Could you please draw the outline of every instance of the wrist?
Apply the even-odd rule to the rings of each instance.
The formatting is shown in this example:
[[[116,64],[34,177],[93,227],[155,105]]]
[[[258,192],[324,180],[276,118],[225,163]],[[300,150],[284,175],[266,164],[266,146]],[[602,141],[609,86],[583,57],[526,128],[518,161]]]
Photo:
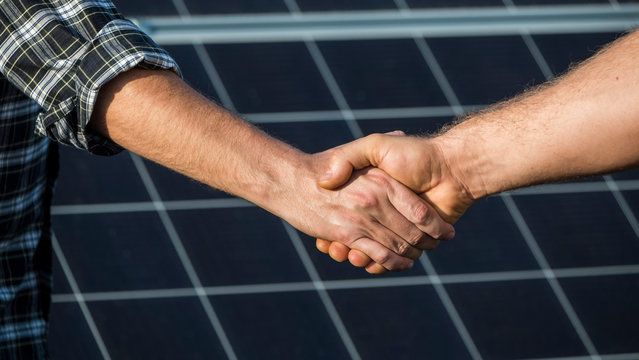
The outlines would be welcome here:
[[[442,172],[450,176],[450,181],[458,184],[460,196],[461,197],[472,203],[491,194],[491,193],[484,179],[484,174],[488,166],[486,162],[482,157],[482,152],[475,143],[475,141],[471,141],[461,133],[453,130],[432,139],[433,147],[439,152],[441,160],[441,166],[446,170]]]

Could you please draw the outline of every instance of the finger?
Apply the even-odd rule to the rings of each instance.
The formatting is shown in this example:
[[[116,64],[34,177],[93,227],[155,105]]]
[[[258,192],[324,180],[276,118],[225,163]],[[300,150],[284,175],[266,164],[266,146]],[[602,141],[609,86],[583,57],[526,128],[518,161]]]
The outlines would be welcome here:
[[[362,252],[358,250],[350,250],[347,255],[348,257],[349,262],[354,266],[359,267],[365,267],[369,265],[372,261],[372,259],[368,256]]]
[[[348,258],[349,253],[350,249],[346,246],[342,244],[337,242],[334,242],[330,244],[329,249],[329,256],[334,260],[338,262],[343,262],[347,260]]]
[[[326,240],[321,239],[317,238],[319,239],[316,239],[316,247],[319,251],[323,253],[328,254],[330,245],[331,245],[331,242]]]
[[[431,250],[437,247],[440,241],[446,241],[451,239],[455,236],[455,231],[453,226],[442,219],[438,212],[426,201],[404,186],[396,182],[391,182],[392,190],[389,194],[389,200],[392,205],[399,213],[403,217],[408,221],[415,225],[415,227],[428,236],[420,238],[415,236],[414,232],[402,232],[403,237],[413,245],[424,250]]]
[[[326,189],[334,189],[346,183],[350,178],[354,169],[361,169],[371,165],[375,166],[377,163],[377,149],[375,144],[379,142],[381,134],[374,134],[343,145],[331,150],[331,157],[329,167],[319,180],[319,185]]]
[[[352,249],[358,250],[368,255],[375,262],[381,265],[385,268],[392,271],[401,271],[410,269],[414,264],[414,260],[400,256],[383,246],[379,242],[366,238],[361,238],[352,243]]]
[[[418,258],[422,255],[422,250],[414,246],[400,236],[392,230],[387,228],[386,225],[390,222],[386,219],[395,219],[398,223],[402,221],[402,216],[395,212],[395,214],[387,214],[383,216],[377,216],[380,218],[384,217],[384,220],[387,224],[381,223],[371,225],[369,231],[371,235],[369,238],[373,239],[393,252],[398,255],[404,257],[414,260]],[[397,228],[406,224],[398,225],[396,224],[392,227]],[[367,255],[372,257],[370,253],[365,252]],[[409,222],[407,226],[413,226]],[[416,230],[422,235],[421,231]]]
[[[396,130],[389,132],[385,133],[385,135],[396,136],[404,136],[406,135],[405,132],[404,132],[400,130]]]
[[[389,193],[388,203],[381,213],[376,216],[379,223],[387,228],[395,234],[401,239],[399,243],[396,242],[392,250],[403,256],[407,256],[412,253],[415,256],[421,256],[421,250],[432,250],[438,245],[439,241],[430,236],[423,231],[416,225],[407,219],[390,200],[393,196],[394,190]],[[426,202],[414,193],[407,189],[400,187],[410,193],[401,195],[405,197],[399,205],[407,207],[411,205],[410,201],[415,203]],[[413,249],[420,250],[417,254]]]
[[[379,275],[384,274],[388,272],[388,270],[381,265],[374,262],[372,262],[367,266],[366,267],[366,271],[371,274],[375,275]]]

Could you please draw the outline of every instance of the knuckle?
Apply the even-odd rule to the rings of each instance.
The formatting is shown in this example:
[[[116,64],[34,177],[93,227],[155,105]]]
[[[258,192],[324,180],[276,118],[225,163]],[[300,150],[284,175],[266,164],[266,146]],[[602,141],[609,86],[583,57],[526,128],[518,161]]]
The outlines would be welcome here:
[[[411,212],[413,216],[415,221],[420,224],[426,224],[429,219],[430,212],[428,207],[424,204],[423,203],[419,203],[415,205],[414,205],[412,210]]]
[[[426,236],[427,235],[420,231],[414,231],[409,237],[407,240],[411,245],[416,246],[420,244],[425,240]]]
[[[381,264],[388,264],[392,258],[392,254],[391,254],[390,250],[385,250],[387,251],[383,251],[379,254],[377,256],[376,262],[380,263]]]
[[[357,201],[360,207],[363,208],[369,209],[370,208],[375,208],[379,206],[380,202],[379,200],[374,194],[370,193],[360,193],[357,197]]]
[[[411,246],[409,243],[405,242],[402,242],[398,244],[397,249],[397,254],[401,256],[406,257],[410,252]]]

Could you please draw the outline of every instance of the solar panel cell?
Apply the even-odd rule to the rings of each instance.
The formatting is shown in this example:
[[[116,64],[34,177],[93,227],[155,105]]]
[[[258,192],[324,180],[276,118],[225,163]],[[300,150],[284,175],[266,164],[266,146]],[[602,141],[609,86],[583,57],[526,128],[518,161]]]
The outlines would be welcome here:
[[[581,194],[545,195],[537,196],[522,196],[515,199],[531,230],[552,267],[558,268],[634,264],[639,258],[639,241],[611,193],[583,193]]]
[[[412,286],[375,289],[342,290],[329,292],[363,359],[415,359],[419,358],[440,359],[469,359],[470,355],[432,287],[428,286]]]
[[[156,213],[120,213],[118,214],[83,215],[63,216],[56,218],[55,231],[62,249],[80,289],[85,292],[172,288],[188,287],[190,283]]]
[[[209,45],[207,49],[238,111],[245,113],[319,110],[336,110],[337,106],[313,61],[308,51],[303,43],[271,43],[267,44],[257,44]]]
[[[348,354],[317,294],[308,292],[278,293],[211,297],[211,301],[216,309],[239,358],[246,359],[348,359]],[[308,324],[312,324],[313,331],[308,331]]]
[[[501,282],[448,285],[446,288],[483,357],[489,359],[516,359],[588,355],[545,279]]]
[[[107,203],[123,202],[146,201],[150,200],[142,182],[137,175],[137,171],[128,154],[124,153],[111,157],[102,157],[94,156],[70,147],[60,146],[60,167],[58,180],[54,197],[54,204],[59,205]],[[83,181],[78,181],[79,177]]]
[[[515,36],[501,36],[497,37],[440,38],[426,39],[462,105],[474,105],[489,104],[516,94],[530,86],[545,81],[544,77],[521,37]]]
[[[227,358],[210,323],[197,297],[188,298],[169,298],[138,300],[96,302],[89,305],[97,326],[108,349],[113,359],[216,359]]]
[[[49,337],[48,343],[51,359],[99,359],[103,358],[95,341],[84,317],[77,303],[58,303],[53,305],[51,311]]]
[[[251,284],[308,281],[309,279],[299,258],[279,219],[258,208],[243,208],[237,209],[178,211],[171,212],[171,217],[197,272],[204,286]]]
[[[320,42],[319,46],[351,108],[357,109],[364,108],[382,108],[428,106],[444,106],[449,105],[447,101],[413,40],[399,40],[342,41],[336,42]]]
[[[627,275],[625,276],[612,276],[564,279],[561,282],[566,292],[598,350],[604,354],[627,353],[639,353],[639,343],[636,338],[639,333],[639,309],[636,305],[639,301],[639,275]]]

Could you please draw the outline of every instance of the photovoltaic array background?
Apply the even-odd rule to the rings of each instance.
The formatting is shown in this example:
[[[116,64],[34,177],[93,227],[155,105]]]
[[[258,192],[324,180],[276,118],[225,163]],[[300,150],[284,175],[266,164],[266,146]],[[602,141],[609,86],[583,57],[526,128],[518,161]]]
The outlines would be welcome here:
[[[374,277],[347,264],[338,264],[314,249],[314,240],[256,206],[209,188],[127,152],[111,158],[94,157],[70,148],[62,148],[60,177],[53,208],[55,285],[51,321],[50,345],[53,359],[221,359],[234,356],[240,359],[556,359],[639,359],[639,170],[524,190],[482,200],[469,210],[457,226],[457,238],[424,256],[411,271]],[[578,33],[568,34],[485,36],[296,42],[239,43],[165,46],[182,67],[186,82],[259,126],[268,133],[308,152],[317,152],[353,140],[355,135],[342,116],[344,110],[352,111],[363,134],[400,129],[413,134],[432,132],[454,119],[453,105],[472,110],[499,101],[562,72],[621,35],[617,33]],[[291,4],[278,0],[184,1],[191,14],[287,13]],[[630,1],[464,1],[406,0],[409,9],[602,3],[612,5]],[[296,0],[301,11],[398,10],[395,0]],[[172,0],[119,1],[115,3],[126,16],[180,16]],[[450,84],[456,104],[440,85],[442,77]],[[211,65],[220,76],[215,84],[209,76]]]

